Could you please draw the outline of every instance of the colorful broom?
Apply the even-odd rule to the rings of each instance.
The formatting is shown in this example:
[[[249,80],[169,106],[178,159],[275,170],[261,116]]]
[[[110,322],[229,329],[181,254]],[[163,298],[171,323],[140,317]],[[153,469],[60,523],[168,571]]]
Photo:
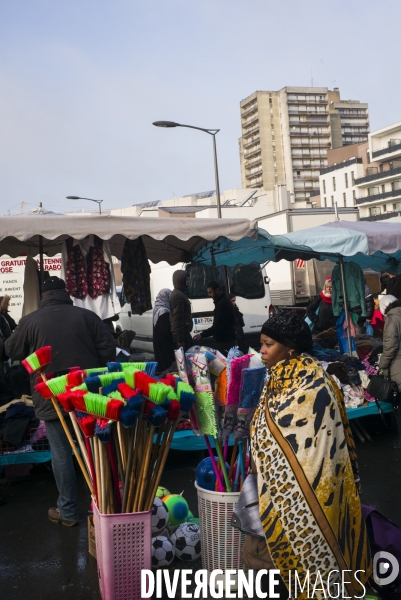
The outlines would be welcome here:
[[[38,349],[38,350],[27,357],[22,363],[30,374],[37,372],[41,374],[42,379],[45,384],[49,383],[44,372],[44,368],[51,363],[51,346],[47,346]],[[54,408],[63,428],[81,470],[85,478],[85,480],[92,495],[94,494],[93,486],[84,464],[72,438],[71,434],[65,421],[63,415],[55,398],[52,395],[50,399],[51,400]]]

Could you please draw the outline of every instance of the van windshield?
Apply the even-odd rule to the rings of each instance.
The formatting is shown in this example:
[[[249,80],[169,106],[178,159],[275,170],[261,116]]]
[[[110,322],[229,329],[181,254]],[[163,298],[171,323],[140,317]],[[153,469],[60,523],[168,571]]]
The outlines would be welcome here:
[[[265,289],[263,277],[259,263],[253,263],[249,265],[238,265],[232,268],[227,268],[227,274],[230,285],[230,291],[237,296],[249,299],[257,299],[265,297]],[[206,287],[209,282],[213,280],[219,281],[224,288],[224,267],[214,267],[191,263],[186,265],[186,270],[190,275],[189,299],[200,299],[208,297]]]

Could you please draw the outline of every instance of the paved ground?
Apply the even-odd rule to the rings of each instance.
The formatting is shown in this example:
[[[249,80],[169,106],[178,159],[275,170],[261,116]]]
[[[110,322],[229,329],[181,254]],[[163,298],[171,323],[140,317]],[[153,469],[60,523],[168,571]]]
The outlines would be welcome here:
[[[56,493],[55,483],[50,472],[11,479],[0,480],[0,495],[6,503],[0,507],[0,600],[100,600],[97,576],[96,562],[88,553],[86,519],[89,500],[81,477],[79,488],[79,499],[83,522],[80,526],[71,529],[50,523],[46,517],[47,509],[54,504]],[[362,480],[362,499],[364,503],[373,506],[401,526],[401,452],[389,448],[394,434],[384,429],[378,417],[367,417],[364,424],[374,439],[371,443],[357,443]],[[199,453],[186,453],[172,452],[167,467],[162,483],[175,493],[183,492],[193,513],[197,516],[197,499],[194,487],[194,469],[199,459]],[[177,560],[171,566],[176,569],[186,565]],[[201,568],[198,561],[192,567]]]

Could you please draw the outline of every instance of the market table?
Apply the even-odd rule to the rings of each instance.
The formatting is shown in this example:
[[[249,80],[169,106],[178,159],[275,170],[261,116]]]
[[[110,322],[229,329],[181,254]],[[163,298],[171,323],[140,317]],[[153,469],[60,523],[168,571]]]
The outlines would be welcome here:
[[[360,421],[361,418],[369,415],[380,414],[378,407],[376,402],[369,402],[367,405],[354,408],[346,408],[348,418],[351,422],[352,419],[351,428],[361,442],[365,442],[365,438],[369,441],[373,440]],[[378,402],[382,413],[389,413],[393,412],[393,408],[391,404],[387,402]]]

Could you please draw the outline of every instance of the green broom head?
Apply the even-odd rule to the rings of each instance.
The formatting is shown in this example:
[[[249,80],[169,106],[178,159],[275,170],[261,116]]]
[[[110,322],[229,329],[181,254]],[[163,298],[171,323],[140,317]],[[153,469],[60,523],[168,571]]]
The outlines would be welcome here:
[[[177,393],[180,403],[182,412],[189,412],[195,401],[195,394],[191,386],[187,383],[180,380],[177,384]]]
[[[123,369],[123,376],[126,384],[132,388],[135,388],[135,375],[138,371],[139,370],[134,367],[129,367],[131,368],[127,368]],[[130,364],[132,363],[128,363],[126,364]]]
[[[194,404],[197,422],[199,427],[199,432],[204,435],[210,435],[213,437],[217,437],[218,433],[216,418],[214,399],[211,392],[195,392],[195,402]]]
[[[89,377],[92,375],[97,375],[102,374],[107,372],[107,368],[105,367],[96,367],[98,368],[85,369],[86,376]]]
[[[53,396],[56,396],[65,392],[68,385],[68,375],[64,375],[48,380],[47,385],[52,392]]]
[[[177,400],[177,396],[174,390],[169,386],[160,382],[155,383],[149,383],[148,390],[148,396],[151,401],[159,405],[163,404],[166,399],[171,400]]]
[[[72,392],[77,391],[83,391],[87,392],[88,390],[87,385],[84,383],[81,384],[72,388],[71,390]]]
[[[85,408],[87,413],[100,417],[104,418],[106,417],[107,405],[110,400],[109,398],[101,395],[90,392],[84,395]]]
[[[46,366],[51,363],[52,359],[51,350],[51,346],[45,346],[40,348],[25,359],[21,361],[24,366],[30,375],[31,374],[41,370]]]
[[[128,362],[126,363],[121,363],[123,371],[129,370],[133,368],[133,369],[141,371],[145,371],[146,369],[146,363],[144,362]]]
[[[114,391],[110,392],[110,393],[106,395],[110,398],[122,401],[124,401],[124,399],[120,392],[117,390]],[[106,394],[101,394],[104,395]]]
[[[111,393],[117,391],[119,383],[125,382],[123,378],[120,379],[117,379],[113,381],[109,384],[105,386],[102,387],[102,395],[106,396],[110,396]]]

